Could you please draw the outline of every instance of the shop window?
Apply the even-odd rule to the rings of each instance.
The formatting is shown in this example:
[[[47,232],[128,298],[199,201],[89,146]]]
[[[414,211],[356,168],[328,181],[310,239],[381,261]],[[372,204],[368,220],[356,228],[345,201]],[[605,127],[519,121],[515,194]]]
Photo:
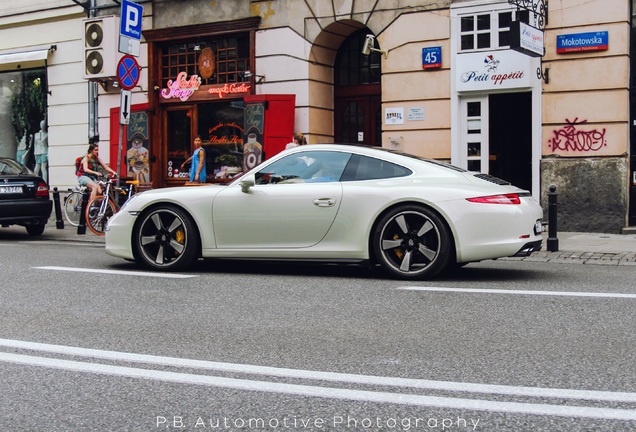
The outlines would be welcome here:
[[[206,168],[209,182],[231,178],[243,170],[243,113],[244,103],[237,101],[198,104],[198,133],[203,141],[203,146],[206,151]]]
[[[529,18],[529,11],[524,11],[509,10],[507,11],[497,11],[483,12],[467,15],[460,16],[460,51],[472,51],[486,49],[491,49],[508,48],[510,45],[510,27],[513,20],[517,19],[527,23]]]
[[[48,159],[48,141],[38,140],[38,136],[46,136],[47,93],[46,72],[44,68],[28,70],[12,71],[0,73],[0,155],[14,158],[48,179],[48,164],[41,164]],[[44,130],[41,126],[44,121]]]
[[[169,44],[162,47],[161,54],[161,79],[163,87],[167,87],[168,80],[173,80],[182,72],[186,72],[187,76],[198,75],[202,77],[202,84],[207,85],[240,82],[244,81],[244,72],[250,69],[250,45],[248,32],[228,37],[211,37],[201,40]],[[210,77],[201,76],[199,70],[200,55],[207,47],[212,53],[211,59],[213,61]]]

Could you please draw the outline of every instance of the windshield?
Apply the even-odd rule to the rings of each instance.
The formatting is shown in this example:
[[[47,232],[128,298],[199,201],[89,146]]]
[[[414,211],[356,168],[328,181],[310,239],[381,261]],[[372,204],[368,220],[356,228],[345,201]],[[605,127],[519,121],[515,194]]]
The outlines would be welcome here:
[[[0,174],[9,175],[14,175],[27,174],[31,172],[23,165],[12,159],[6,158],[0,158]]]

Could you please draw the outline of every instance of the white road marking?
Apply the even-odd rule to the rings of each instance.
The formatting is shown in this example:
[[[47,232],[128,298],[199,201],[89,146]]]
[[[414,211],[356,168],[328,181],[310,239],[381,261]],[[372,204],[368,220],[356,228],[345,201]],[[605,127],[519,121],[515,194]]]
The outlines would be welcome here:
[[[448,397],[442,397],[362,390],[354,390],[219,377],[117,366],[8,353],[0,353],[0,361],[27,365],[101,374],[246,390],[338,399],[423,406],[542,415],[553,415],[622,420],[636,420],[636,410],[615,409],[584,406],[566,406],[545,404],[491,401]],[[539,397],[569,398],[611,402],[636,402],[636,393],[523,387],[423,380],[335,373],[214,362],[89,349],[0,339],[0,346],[10,348],[95,358],[206,370],[212,370],[337,382],[399,387],[422,388],[440,390]]]
[[[515,290],[495,289],[456,288],[442,287],[405,286],[403,287],[399,287],[396,289],[405,290],[418,291],[441,292],[475,293],[486,294],[501,294],[524,295],[555,296],[587,297],[608,298],[636,298],[636,294],[612,293],[584,292],[572,292],[550,291]]]
[[[101,269],[81,268],[50,266],[42,266],[38,267],[32,267],[36,269],[60,271],[82,272],[108,274],[114,274],[132,276],[139,276],[163,278],[171,278],[175,279],[194,278],[199,276],[197,275],[190,275],[169,273],[155,272],[127,271]]]
[[[93,248],[99,247],[104,248],[104,245],[98,245],[94,242],[78,240],[76,241],[66,241],[44,240],[38,240],[37,243],[39,245],[63,245],[68,246],[70,245],[74,247],[82,247]],[[34,241],[22,241],[21,244],[26,244],[32,246]]]

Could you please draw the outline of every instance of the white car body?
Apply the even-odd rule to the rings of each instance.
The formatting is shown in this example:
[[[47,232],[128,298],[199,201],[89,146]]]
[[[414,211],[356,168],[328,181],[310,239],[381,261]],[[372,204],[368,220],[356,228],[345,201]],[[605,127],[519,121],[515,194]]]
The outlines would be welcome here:
[[[211,258],[347,261],[378,261],[394,276],[406,278],[432,277],[450,265],[517,255],[526,255],[541,248],[541,231],[542,209],[529,193],[507,184],[496,184],[498,179],[481,175],[491,181],[476,177],[473,173],[433,161],[427,161],[379,149],[354,146],[325,144],[302,146],[282,152],[226,186],[216,185],[158,189],[139,194],[109,221],[106,233],[106,252],[111,255],[140,262],[157,270],[173,270],[185,267],[198,257]],[[156,210],[170,225],[173,216],[179,220],[191,218],[182,227],[171,232],[166,225],[156,236],[151,222],[145,221],[142,235],[138,232],[140,217]],[[278,176],[292,162],[297,163],[300,156],[324,168],[320,173]],[[401,173],[398,177],[364,179],[366,165]],[[324,167],[329,164],[337,165],[336,177],[329,177]],[[471,202],[467,199],[490,197],[484,202]],[[418,267],[408,269],[417,254]],[[402,226],[407,219],[411,225],[408,230]],[[395,242],[401,242],[402,252],[398,251]],[[425,234],[432,226],[434,233]],[[176,245],[176,251],[166,252]]]

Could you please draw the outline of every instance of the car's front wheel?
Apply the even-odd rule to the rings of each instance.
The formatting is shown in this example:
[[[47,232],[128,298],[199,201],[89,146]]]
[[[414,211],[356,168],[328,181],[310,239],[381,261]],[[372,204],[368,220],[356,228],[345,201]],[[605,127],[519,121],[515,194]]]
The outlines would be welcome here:
[[[165,271],[175,271],[182,270],[193,264],[198,257],[200,247],[198,233],[192,220],[187,214],[180,209],[172,206],[156,207],[141,215],[133,234],[133,250],[136,261],[153,269]]]
[[[416,279],[431,278],[443,270],[449,264],[452,250],[452,239],[445,224],[437,214],[426,207],[414,205],[406,205],[392,209],[381,217],[375,227],[372,237],[372,244],[375,257],[384,270],[392,275],[402,279]]]

